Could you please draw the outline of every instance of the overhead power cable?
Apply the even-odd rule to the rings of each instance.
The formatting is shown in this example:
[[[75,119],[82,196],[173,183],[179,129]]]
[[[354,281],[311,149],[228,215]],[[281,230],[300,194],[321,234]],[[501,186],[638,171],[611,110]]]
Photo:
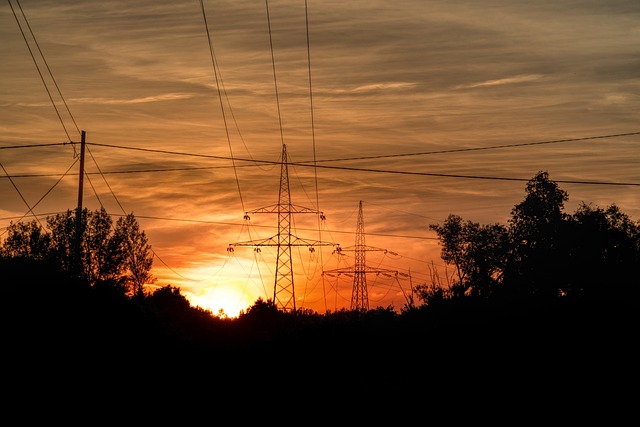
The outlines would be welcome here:
[[[13,180],[9,175],[4,166],[1,162],[0,166],[16,191],[19,195],[20,197],[27,207],[29,212],[35,217],[38,222],[42,226],[37,216],[33,211],[33,209],[26,200],[22,193],[17,186]],[[23,217],[27,215],[25,213],[25,215]]]
[[[288,163],[294,166],[381,173],[444,177],[452,178],[521,181],[528,181],[530,178],[516,178],[434,173],[410,171],[399,171],[383,169],[363,168],[321,165],[313,164],[314,162],[303,161]],[[518,147],[531,145],[579,141],[627,136],[640,134],[639,132],[621,134],[597,136],[549,141],[506,145],[499,146],[440,151],[401,154],[397,155],[375,156],[377,158],[444,153],[512,147]],[[224,160],[229,160],[229,157],[153,149],[87,142],[87,145],[100,146],[110,148],[175,155]],[[227,166],[210,167],[164,168],[122,171],[99,172],[103,174],[139,173],[196,170],[229,167]],[[639,186],[640,183],[593,181],[559,180],[554,180],[559,183],[632,186]],[[258,163],[274,165],[278,165],[282,162],[270,160],[236,158],[233,160],[254,163],[253,165],[244,165],[245,167],[254,166]],[[53,176],[48,174],[26,174],[22,175],[6,175],[6,177],[19,178]],[[319,160],[319,162],[334,162],[338,161],[367,159],[372,157],[351,158]],[[35,144],[18,146],[0,147],[0,149],[19,148],[30,148],[50,144]],[[243,167],[243,165],[237,165],[233,167]]]
[[[315,130],[314,112],[312,82],[311,62],[310,43],[309,26],[308,9],[308,2],[305,0],[305,20],[306,36],[307,58],[309,93],[310,109],[311,131],[312,142],[313,160],[314,166],[317,164]],[[318,180],[317,167],[313,168],[314,176],[316,208],[320,213]],[[321,214],[317,216],[318,234],[318,240],[322,242],[322,216]],[[324,265],[322,251],[320,251],[319,259],[320,265]],[[323,288],[325,310],[327,306],[326,299],[326,293]]]
[[[59,178],[39,200],[32,206],[30,206],[16,185],[11,178],[7,175],[15,189],[25,204],[28,208],[28,212],[20,217],[17,221],[20,221],[28,215],[29,211],[35,219],[40,225],[42,227],[39,217],[33,210],[60,182],[69,172],[75,165],[79,159],[76,158],[69,167],[64,174],[59,177]],[[6,174],[6,170],[0,162],[0,166]]]
[[[272,67],[274,83],[276,103],[280,134],[281,144],[284,145],[284,141],[282,119],[280,107],[278,87],[276,73],[275,59],[273,46],[271,24],[269,10],[268,0],[265,0],[267,22],[268,26],[268,30],[270,47]]]
[[[149,169],[127,170],[104,171],[98,172],[85,172],[85,176],[94,175],[124,174],[145,173],[159,173],[185,171],[205,170],[229,168],[233,166],[210,166],[206,167],[195,167],[173,168],[159,168]],[[57,176],[57,174],[37,174],[33,173],[31,174],[14,174],[7,176],[0,176],[0,178],[5,178],[10,176],[12,178],[25,178],[46,177]],[[259,165],[238,165],[235,167],[255,167]],[[67,174],[68,175],[73,175],[77,176],[78,172]]]
[[[70,143],[68,142],[64,142],[60,143],[53,143],[31,144],[27,145],[9,146],[0,146],[0,149],[10,149],[31,148],[40,147],[55,146],[66,145]]]
[[[238,175],[235,166],[235,162],[230,137],[225,112],[220,81],[222,79],[218,77],[218,68],[214,50],[209,29],[209,26],[206,18],[206,14],[203,0],[200,0],[201,9],[205,26],[210,56],[214,74],[223,121],[230,154],[235,176],[236,183],[243,212],[245,211],[244,203],[240,186]]]
[[[471,151],[478,151],[508,148],[526,147],[527,146],[572,142],[640,135],[640,132],[624,133],[561,139],[544,141],[537,141],[525,143],[519,143],[481,147],[474,147],[431,151],[425,152],[402,153],[371,156],[365,156],[305,161],[300,163],[323,162],[332,162],[358,160],[380,159],[387,158],[417,156],[453,153]],[[88,144],[113,148],[136,150],[169,154],[200,157],[214,158],[224,160],[229,160],[229,157],[197,154],[164,150],[151,149],[135,147],[131,147],[108,144],[91,143],[87,142]],[[61,145],[70,144],[67,142],[60,143],[40,144],[5,146],[0,149],[8,149],[31,148],[45,146]],[[250,159],[235,158],[236,160],[248,162],[256,162],[274,164],[280,164],[280,161],[269,161]]]
[[[607,135],[594,136],[543,141],[524,143],[498,145],[483,147],[475,147],[452,149],[423,152],[404,153],[370,156],[364,156],[345,158],[321,160],[317,160],[320,162],[328,162],[343,161],[376,159],[387,158],[416,156],[451,153],[488,150],[529,146],[537,145],[554,144],[566,142],[572,142],[619,137],[638,135],[640,135],[640,132],[629,132],[631,133],[626,133]]]
[[[405,153],[355,157],[306,161],[298,162],[301,163],[324,162],[377,159],[399,157],[418,156],[461,152],[523,147],[535,145],[553,144],[571,142],[613,138],[637,135],[640,135],[640,132],[625,133],[561,139],[553,140],[524,143],[519,143],[481,147],[474,147],[423,152]],[[162,150],[123,146],[108,144],[104,144],[90,143],[93,145],[115,148],[135,150],[168,154],[229,160],[229,157],[199,154]],[[273,164],[279,164],[279,161],[271,161],[252,159],[234,158],[239,161],[264,163]]]
[[[68,132],[55,102],[49,89],[25,34],[11,2],[9,1],[10,6],[19,28],[25,42],[30,53],[32,59],[40,77],[44,85],[50,100],[55,110],[59,120],[68,139],[70,142],[72,140]],[[65,99],[62,94],[50,68],[33,32],[26,16],[20,4],[19,0],[16,0],[18,7],[36,46],[41,58],[45,65],[49,75],[55,86],[59,96],[63,103],[78,133],[81,134],[73,116],[70,111]]]
[[[352,171],[410,175],[423,176],[429,176],[451,178],[476,179],[493,180],[518,181],[529,182],[530,178],[493,177],[485,176],[435,173],[410,171],[401,171],[384,169],[362,168],[338,166],[320,165],[315,165],[308,162],[289,162],[288,164],[293,166],[321,168]],[[92,145],[149,152],[188,156],[205,158],[224,159],[228,157],[199,154],[141,148],[92,143]],[[553,181],[560,183],[585,184],[604,185],[636,186],[640,186],[640,183],[610,182],[594,181],[556,180]],[[239,161],[267,163],[268,164],[276,164],[279,162],[264,160],[235,158]],[[597,137],[587,138],[592,139]]]
[[[321,165],[317,165],[314,167],[333,169],[366,172],[409,175],[422,176],[427,176],[451,178],[472,179],[495,180],[528,182],[531,178],[497,177],[470,175],[434,173],[409,171],[403,171],[379,169],[365,168],[357,168]],[[583,184],[605,185],[628,186],[640,186],[640,183],[611,182],[595,181],[560,180],[559,180],[554,180],[554,182],[560,183]],[[291,163],[291,165],[304,167],[308,167],[313,165]]]

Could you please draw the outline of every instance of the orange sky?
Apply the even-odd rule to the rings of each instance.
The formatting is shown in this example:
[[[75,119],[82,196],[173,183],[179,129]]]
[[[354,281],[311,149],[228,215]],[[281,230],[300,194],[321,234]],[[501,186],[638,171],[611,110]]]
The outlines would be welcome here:
[[[243,213],[278,202],[282,142],[287,145],[292,203],[323,212],[327,219],[319,225],[317,215],[294,215],[293,230],[298,237],[330,243],[312,253],[305,247],[293,249],[297,306],[322,312],[350,306],[352,278],[323,276],[321,272],[353,265],[353,252],[337,257],[334,248],[354,246],[359,201],[363,201],[366,245],[385,250],[366,253],[369,267],[400,272],[400,280],[367,274],[370,306],[402,308],[411,286],[429,281],[434,268],[445,276],[435,235],[427,228],[452,213],[479,223],[506,222],[514,205],[524,198],[526,181],[543,169],[569,193],[568,213],[582,201],[603,207],[615,203],[634,220],[640,218],[640,69],[637,58],[640,35],[640,4],[635,2],[547,1],[307,1],[309,50],[304,1],[212,1],[196,2],[160,4],[151,0],[95,2],[12,0],[0,8],[0,102],[1,228],[33,209],[40,216],[76,208],[78,167],[72,144],[22,148],[16,146],[80,141],[79,130],[86,130],[88,144],[83,206],[96,210],[102,205],[114,215],[134,212],[156,255],[153,272],[158,286],[175,285],[196,305],[234,315],[260,297],[272,298],[276,255],[273,247],[238,247],[228,253],[229,244],[269,238],[277,233],[277,214],[252,214],[247,224]],[[212,65],[205,15],[216,64]]]

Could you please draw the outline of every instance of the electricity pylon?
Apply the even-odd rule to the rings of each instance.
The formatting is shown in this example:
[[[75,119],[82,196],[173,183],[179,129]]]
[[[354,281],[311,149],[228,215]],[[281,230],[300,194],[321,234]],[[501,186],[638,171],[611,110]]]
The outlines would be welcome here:
[[[366,277],[368,273],[385,274],[392,273],[397,276],[398,272],[394,270],[371,268],[366,265],[366,252],[371,251],[380,251],[389,252],[385,249],[365,245],[364,217],[363,219],[362,201],[360,201],[358,215],[356,231],[355,246],[342,248],[339,247],[335,250],[339,253],[346,251],[351,251],[355,252],[355,265],[346,268],[323,271],[323,275],[326,273],[353,274],[353,283],[350,310],[369,310],[369,305],[367,283]]]
[[[282,150],[279,197],[277,204],[245,212],[245,219],[250,219],[250,214],[257,213],[278,213],[278,234],[265,239],[240,242],[230,244],[228,250],[233,250],[232,246],[254,246],[256,249],[263,246],[272,246],[277,247],[277,251],[273,300],[276,306],[280,309],[288,312],[296,310],[293,264],[291,253],[291,248],[297,246],[307,246],[313,252],[315,246],[321,246],[336,245],[316,240],[309,240],[298,237],[291,232],[292,215],[306,213],[318,214],[324,219],[323,213],[310,208],[297,206],[292,204],[289,184],[288,167],[288,160],[285,143]]]

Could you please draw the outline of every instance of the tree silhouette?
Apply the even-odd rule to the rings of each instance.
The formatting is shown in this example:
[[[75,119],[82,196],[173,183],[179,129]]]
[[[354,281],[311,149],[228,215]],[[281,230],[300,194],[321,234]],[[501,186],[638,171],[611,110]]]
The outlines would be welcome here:
[[[452,298],[460,298],[468,295],[478,297],[490,296],[494,288],[499,285],[507,248],[507,232],[505,227],[499,224],[483,225],[469,221],[465,221],[458,215],[449,215],[443,225],[430,225],[430,228],[436,232],[442,245],[441,256],[444,261],[454,265],[458,281],[451,286]]]
[[[560,282],[561,277],[557,274],[563,268],[562,237],[567,217],[564,211],[564,204],[568,199],[568,194],[554,182],[550,180],[547,172],[538,172],[526,185],[526,198],[512,209],[512,217],[509,222],[509,230],[511,241],[511,249],[504,273],[505,284],[523,295],[538,297],[544,299],[553,299],[560,295],[562,286]]]
[[[128,214],[117,221],[114,233],[110,240],[110,244],[113,248],[111,252],[120,261],[119,264],[125,269],[124,277],[127,288],[134,295],[141,297],[144,293],[144,285],[153,283],[157,280],[150,273],[153,261],[153,255],[147,238],[144,232],[139,230],[139,226],[133,214]]]
[[[565,240],[567,253],[566,257],[567,285],[564,290],[570,296],[590,298],[614,298],[622,300],[637,300],[640,295],[640,290],[637,284],[637,276],[640,269],[640,222],[634,222],[614,204],[603,209],[582,203],[571,218]]]
[[[640,222],[634,222],[614,205],[601,209],[582,203],[573,215],[564,212],[564,204],[568,199],[568,193],[558,187],[557,183],[551,181],[547,172],[539,172],[527,183],[525,199],[514,207],[507,227],[499,224],[481,225],[451,214],[442,225],[429,225],[438,235],[442,246],[441,257],[446,263],[455,266],[456,279],[448,290],[438,291],[435,286],[422,285],[416,286],[416,295],[427,305],[449,299],[476,298],[511,301],[529,299],[549,302],[564,298],[614,298],[615,293],[624,298],[637,298],[640,291],[634,281],[640,266]]]
[[[26,223],[12,223],[8,228],[7,237],[0,246],[0,254],[5,257],[23,257],[51,261],[65,272],[74,273],[77,278],[92,285],[104,283],[117,287],[124,293],[140,296],[143,292],[143,285],[155,282],[150,272],[153,260],[153,256],[144,231],[141,231],[133,214],[129,214],[119,219],[114,226],[112,218],[103,208],[92,212],[85,208],[81,214],[80,263],[76,266],[76,212],[71,210],[47,217],[47,231],[36,220]]]
[[[36,220],[24,223],[20,222],[16,223],[11,222],[7,229],[7,236],[0,248],[0,256],[11,258],[24,257],[39,260],[48,258],[49,254],[49,249],[51,244],[50,235],[45,232]]]

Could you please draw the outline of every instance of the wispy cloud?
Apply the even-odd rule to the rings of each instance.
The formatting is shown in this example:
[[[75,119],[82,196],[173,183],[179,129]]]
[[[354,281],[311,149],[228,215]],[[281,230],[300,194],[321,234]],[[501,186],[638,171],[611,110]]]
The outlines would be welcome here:
[[[534,81],[542,79],[544,76],[540,74],[531,74],[529,75],[522,75],[492,80],[488,80],[483,82],[457,86],[456,89],[465,89],[472,88],[493,86],[515,84]]]
[[[394,83],[380,83],[368,84],[359,86],[349,89],[341,90],[336,91],[342,93],[355,93],[372,92],[386,90],[404,89],[414,87],[416,83],[406,82],[398,82]]]
[[[85,103],[109,105],[114,105],[137,104],[170,101],[192,98],[193,94],[179,93],[170,93],[159,95],[139,98],[125,99],[101,98],[77,98],[73,99],[73,102],[80,103]]]

